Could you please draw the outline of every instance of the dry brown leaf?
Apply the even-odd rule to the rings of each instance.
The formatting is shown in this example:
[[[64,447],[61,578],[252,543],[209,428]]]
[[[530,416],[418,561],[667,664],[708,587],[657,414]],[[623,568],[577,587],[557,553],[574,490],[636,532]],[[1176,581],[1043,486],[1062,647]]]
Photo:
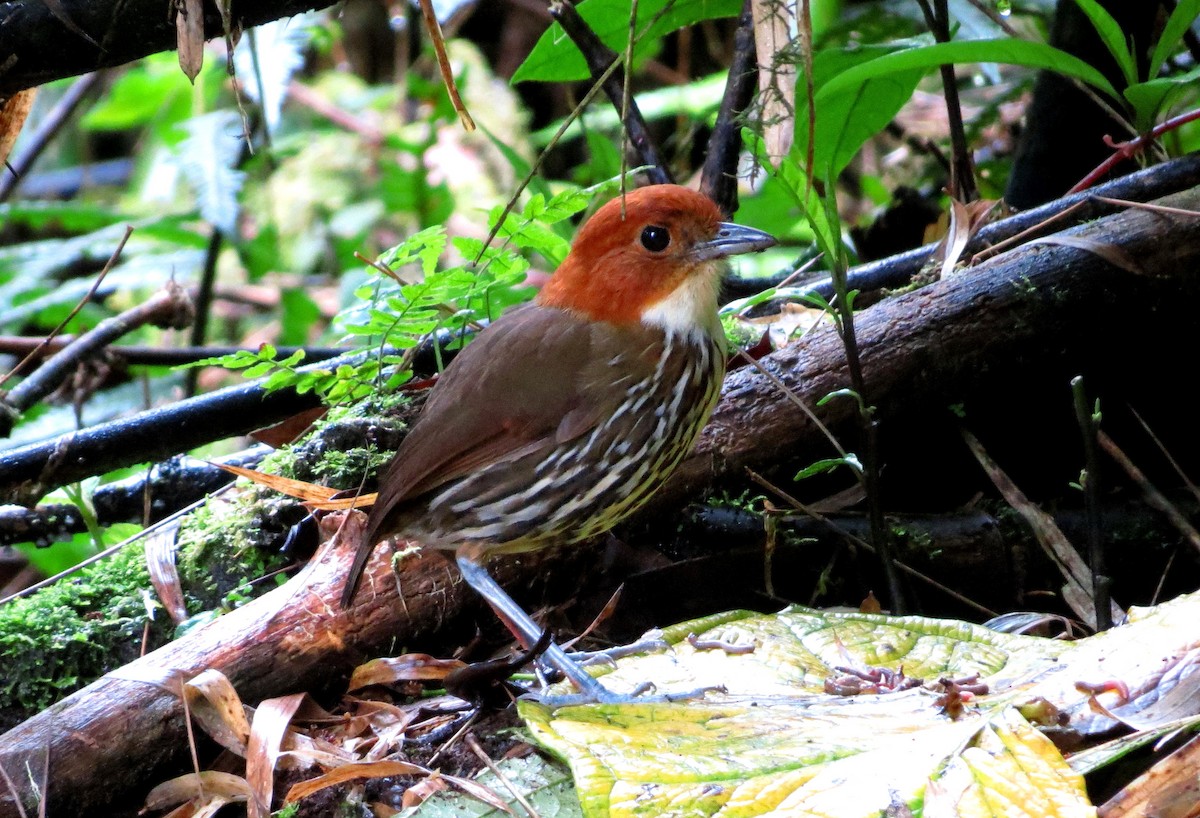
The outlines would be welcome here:
[[[771,162],[777,164],[787,155],[791,147],[794,133],[794,106],[797,71],[792,58],[780,59],[779,55],[791,44],[791,32],[796,26],[795,3],[778,0],[752,0],[751,5],[759,70],[759,97],[762,114],[764,147]]]
[[[966,246],[969,240],[971,232],[970,217],[966,207],[963,203],[951,197],[949,226],[946,234],[939,243],[936,253],[941,255],[941,266],[939,278],[947,278],[953,274],[958,260]]]
[[[372,685],[385,685],[400,681],[440,681],[451,671],[467,667],[466,663],[459,660],[436,658],[426,654],[415,653],[394,657],[385,657],[369,661],[355,668],[347,689],[353,691]]]
[[[277,769],[306,769],[315,766],[320,766],[328,769],[355,760],[357,756],[345,748],[327,740],[292,730],[288,730],[283,737],[282,750],[279,754],[276,764]]]
[[[245,709],[228,678],[218,671],[209,668],[184,684],[184,692],[192,716],[200,727],[222,746],[239,756],[244,756],[251,732]]]
[[[1043,244],[1065,246],[1083,250],[1094,254],[1119,268],[1136,275],[1146,275],[1146,271],[1139,265],[1121,248],[1115,245],[1084,237],[1061,234],[1031,240],[1028,245]]]
[[[286,696],[264,700],[255,710],[246,751],[246,778],[251,788],[252,796],[247,806],[248,818],[267,818],[270,814],[273,797],[274,773],[284,736],[295,713],[307,695],[298,693]]]
[[[472,780],[449,775],[443,775],[444,780],[459,790],[493,807],[511,815],[516,814],[508,802],[492,789]]]
[[[189,618],[176,562],[176,542],[178,532],[185,518],[179,517],[155,528],[144,538],[146,562],[151,582],[160,600],[174,624],[178,625]]]
[[[378,760],[384,758],[401,745],[404,740],[408,735],[410,726],[415,717],[415,712],[410,712],[406,720],[394,723],[389,726],[375,729],[376,735],[375,743],[365,755],[365,760]]]
[[[329,499],[339,493],[338,489],[266,473],[234,465],[205,461],[226,471],[304,502],[310,508],[322,510],[338,510],[363,507],[373,505],[376,497],[376,493],[366,494],[334,500]]]
[[[251,794],[249,785],[243,777],[223,772],[207,771],[198,773],[191,773],[172,779],[153,788],[146,798],[144,810],[160,810],[198,799],[220,798],[228,802],[249,800]]]
[[[276,449],[293,442],[309,431],[317,420],[321,419],[328,411],[328,407],[320,406],[296,414],[271,426],[252,432],[249,437]]]
[[[173,0],[176,13],[175,17],[179,66],[192,83],[199,73],[203,63],[204,33],[203,0]]]
[[[1117,793],[1098,809],[1098,818],[1195,818],[1200,815],[1200,783],[1197,778],[1197,771],[1200,767],[1200,737],[1195,737],[1185,745],[1157,763],[1127,786]]]
[[[0,108],[0,164],[7,161],[11,149],[16,140],[31,109],[37,92],[37,87],[15,92]]]
[[[399,761],[370,761],[345,764],[322,775],[304,782],[300,782],[292,787],[285,798],[285,804],[290,804],[331,786],[351,781],[398,776],[425,776],[431,773],[429,769],[412,763]]]
[[[944,213],[937,223],[926,230],[926,241],[939,240],[930,258],[941,263],[939,278],[945,278],[962,269],[957,267],[958,262],[970,241],[982,227],[991,222],[1000,208],[1001,202],[996,200],[977,200],[964,204],[951,198],[951,206],[948,216]]]
[[[406,810],[418,806],[431,796],[441,791],[448,789],[449,785],[443,777],[436,773],[411,786],[402,794],[402,805]]]
[[[363,508],[374,505],[377,498],[377,493],[372,493],[336,499],[305,501],[305,507],[315,511],[340,511]]]

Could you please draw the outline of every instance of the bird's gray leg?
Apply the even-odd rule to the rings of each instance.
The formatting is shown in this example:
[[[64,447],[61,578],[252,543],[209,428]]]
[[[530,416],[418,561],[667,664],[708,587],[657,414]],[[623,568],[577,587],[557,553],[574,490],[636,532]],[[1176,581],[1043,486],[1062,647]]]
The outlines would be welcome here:
[[[532,619],[500,586],[488,573],[474,553],[467,549],[460,549],[456,554],[456,561],[465,580],[485,599],[496,614],[526,649],[530,649],[540,638],[542,630]],[[618,697],[598,682],[552,641],[542,655],[547,663],[564,674],[580,692],[580,701],[608,701],[618,698],[623,700],[629,697]]]

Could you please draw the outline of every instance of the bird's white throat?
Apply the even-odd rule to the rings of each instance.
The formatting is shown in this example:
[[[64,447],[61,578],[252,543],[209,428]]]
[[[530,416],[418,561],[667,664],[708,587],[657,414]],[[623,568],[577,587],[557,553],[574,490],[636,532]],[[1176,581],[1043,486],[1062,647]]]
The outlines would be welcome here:
[[[721,338],[723,334],[717,312],[717,305],[721,279],[728,269],[725,259],[715,259],[703,263],[668,295],[642,312],[641,323],[659,328],[671,334],[679,334],[685,336],[707,336]]]

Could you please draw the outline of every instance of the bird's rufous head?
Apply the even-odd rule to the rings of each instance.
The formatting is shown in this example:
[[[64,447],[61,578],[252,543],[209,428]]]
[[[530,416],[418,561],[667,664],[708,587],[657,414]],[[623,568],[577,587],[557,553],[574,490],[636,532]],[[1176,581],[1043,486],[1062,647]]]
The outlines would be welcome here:
[[[620,196],[601,207],[581,228],[569,254],[538,296],[539,304],[573,310],[596,320],[619,324],[640,322],[685,332],[717,330],[716,311],[720,280],[728,268],[727,256],[761,250],[776,244],[775,239],[763,231],[723,222],[717,205],[701,193],[677,185],[655,185],[627,192],[623,211]]]

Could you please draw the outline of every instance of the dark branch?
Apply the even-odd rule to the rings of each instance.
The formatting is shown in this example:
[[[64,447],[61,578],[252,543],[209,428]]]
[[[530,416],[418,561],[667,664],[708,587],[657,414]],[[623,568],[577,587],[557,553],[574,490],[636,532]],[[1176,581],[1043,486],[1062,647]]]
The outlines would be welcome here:
[[[0,453],[0,504],[13,503],[30,506],[50,490],[86,477],[145,462],[155,462],[203,444],[259,429],[320,405],[313,393],[299,395],[289,389],[265,395],[260,381],[235,386],[38,443]],[[460,333],[443,330],[433,339],[422,343],[413,358],[413,372],[427,375],[452,359],[462,339]],[[299,368],[303,371],[314,368],[334,369],[343,364],[353,365],[378,354],[377,350],[355,353]]]
[[[1191,154],[1129,175],[1084,192],[1073,194],[983,227],[967,246],[966,254],[973,254],[1036,226],[1075,205],[1082,203],[1068,218],[1049,224],[1044,232],[1049,233],[1121,211],[1123,207],[1094,200],[1095,195],[1143,202],[1200,185],[1200,154]],[[848,275],[848,287],[861,292],[905,286],[928,259],[934,248],[932,244],[853,268]],[[774,280],[760,278],[743,281],[731,277],[725,281],[725,298],[733,299],[754,295],[792,275],[787,269]],[[809,293],[818,293],[828,300],[834,296],[831,280],[822,276],[794,292],[788,301]],[[762,305],[759,309],[764,312],[779,308],[777,302]]]
[[[148,473],[99,486],[91,496],[96,518],[100,526],[120,522],[155,522],[193,503],[234,480],[235,475],[207,462],[183,456],[177,456],[157,465]],[[53,504],[30,509],[20,506],[0,506],[0,547],[30,541],[40,546],[67,539],[72,535],[86,530],[85,522],[75,505]],[[253,467],[271,450],[269,446],[257,445],[214,461],[244,467]],[[143,520],[148,506],[149,520]]]
[[[581,16],[569,0],[563,0],[551,6],[551,14],[583,54],[594,79],[602,76],[619,56],[604,44]],[[649,166],[647,173],[653,183],[659,184],[673,181],[635,101],[630,99],[627,115],[623,124],[641,165]],[[603,90],[619,113],[624,107],[624,68],[618,68],[603,84]]]
[[[0,55],[4,55],[6,70],[0,73],[0,97],[65,77],[88,73],[101,68],[120,65],[157,52],[174,50],[177,30],[167,13],[168,5],[158,0],[58,0],[51,4],[43,0],[15,0],[0,6]],[[264,0],[260,2],[232,0],[231,17],[237,27],[246,28],[333,4],[332,0]],[[204,3],[204,28],[206,39],[222,36],[222,23],[215,3]]]
[[[737,211],[737,166],[742,147],[741,130],[741,117],[753,98],[757,77],[756,51],[750,1],[746,0],[740,16],[734,42],[734,52],[723,97],[714,128],[708,143],[708,150],[701,177],[701,190],[720,206],[724,213],[731,215]]]

